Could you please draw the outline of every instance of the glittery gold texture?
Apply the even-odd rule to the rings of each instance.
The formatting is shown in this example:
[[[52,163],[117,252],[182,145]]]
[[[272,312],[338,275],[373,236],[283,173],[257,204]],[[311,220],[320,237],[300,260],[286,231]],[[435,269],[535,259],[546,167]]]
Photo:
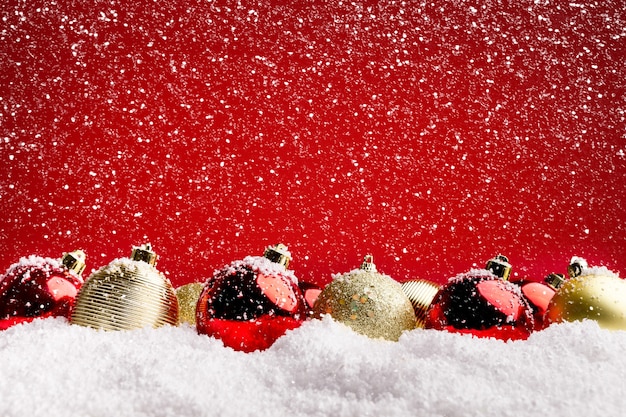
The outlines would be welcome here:
[[[179,312],[179,324],[186,323],[196,326],[196,309],[199,298],[204,286],[203,284],[195,282],[184,285],[176,289],[176,296],[178,300]]]
[[[373,338],[380,338],[397,341],[403,331],[414,329],[416,320],[412,305],[402,290],[401,285],[390,277],[379,273],[365,270],[356,270],[339,277],[325,287],[318,297],[314,307],[314,317],[319,317],[323,314],[329,314],[336,320],[347,325],[357,332]]]

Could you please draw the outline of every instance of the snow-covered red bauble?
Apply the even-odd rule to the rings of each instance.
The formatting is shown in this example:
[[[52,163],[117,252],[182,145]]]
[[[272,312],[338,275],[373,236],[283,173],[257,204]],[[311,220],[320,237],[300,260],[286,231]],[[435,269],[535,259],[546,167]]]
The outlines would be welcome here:
[[[83,282],[81,275],[85,267],[85,253],[78,250],[64,254],[60,261],[56,259],[39,257],[34,255],[22,258],[19,262],[11,266],[6,273],[0,280],[0,329],[5,329],[17,323],[27,322],[39,317],[54,317],[59,316],[69,318],[75,298]]]
[[[526,339],[534,329],[534,321],[531,307],[523,296],[518,286],[503,279],[502,276],[509,276],[510,266],[504,257],[499,256],[490,261],[487,265],[487,269],[475,269],[450,279],[439,291],[433,300],[427,312],[425,327],[459,333],[467,333],[480,337],[491,337],[505,340]],[[495,275],[494,272],[498,272],[501,276]],[[493,264],[500,264],[496,268]]]
[[[130,258],[119,258],[91,274],[85,282],[76,298],[76,302],[71,317],[71,323],[104,330],[129,330],[147,327],[159,327],[165,325],[176,325],[178,321],[178,302],[173,288],[169,280],[155,268],[157,256],[149,243],[133,248]]]
[[[216,272],[206,283],[197,303],[196,324],[198,333],[215,337],[222,340],[224,345],[240,351],[249,352],[266,349],[289,330],[299,327],[307,316],[307,304],[298,286],[298,281],[293,272],[287,269],[291,256],[286,246],[280,244],[266,249],[264,256],[248,256],[241,260],[235,261]]]
[[[416,327],[416,317],[410,301],[402,289],[401,285],[391,277],[377,272],[372,255],[367,255],[360,268],[347,273],[334,276],[332,282],[325,287],[317,299],[314,308],[314,316],[318,318],[325,314],[329,315],[335,320],[346,325],[356,332],[372,338],[380,338],[388,340],[397,341],[404,331],[411,330]]]

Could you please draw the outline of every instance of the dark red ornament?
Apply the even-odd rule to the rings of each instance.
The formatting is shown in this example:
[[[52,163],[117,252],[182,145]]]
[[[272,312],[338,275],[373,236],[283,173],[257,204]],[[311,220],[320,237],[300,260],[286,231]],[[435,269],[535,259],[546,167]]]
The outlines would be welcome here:
[[[64,317],[69,318],[75,298],[83,282],[81,274],[85,267],[85,254],[81,251],[74,251],[64,255],[60,262],[54,259],[35,256],[24,257],[17,263],[11,266],[0,282],[0,330],[6,329],[16,324],[32,321],[36,318],[57,317]]]
[[[505,257],[495,258],[488,263],[489,270],[473,270],[450,279],[447,284],[443,285],[433,300],[427,311],[425,327],[457,333],[467,333],[479,337],[491,337],[503,340],[526,339],[534,329],[534,320],[531,307],[522,295],[519,287],[495,275],[492,271],[508,276],[510,272],[510,267]],[[505,268],[493,268],[493,261],[497,263],[504,263]]]
[[[250,352],[269,348],[275,341],[289,330],[299,327],[306,317],[308,309],[307,304],[298,286],[296,277],[287,268],[291,256],[284,245],[278,245],[267,249],[263,257],[248,256],[242,260],[234,262],[217,272],[207,281],[198,301],[196,313],[197,332],[221,339],[225,345],[239,351]]]

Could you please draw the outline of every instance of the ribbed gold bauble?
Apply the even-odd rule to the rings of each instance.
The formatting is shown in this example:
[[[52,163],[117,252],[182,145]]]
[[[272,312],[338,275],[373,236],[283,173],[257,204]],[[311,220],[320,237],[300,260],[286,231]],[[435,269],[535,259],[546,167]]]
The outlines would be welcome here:
[[[425,328],[426,312],[439,290],[440,286],[432,282],[425,280],[411,280],[403,283],[401,287],[404,292],[413,306],[416,317],[416,328]]]
[[[590,273],[584,270],[582,275],[565,281],[551,300],[546,313],[546,317],[549,322],[556,323],[566,321],[573,322],[588,319],[597,321],[600,327],[613,330],[626,330],[626,282],[618,277],[607,272]]]
[[[205,285],[195,282],[181,286],[176,289],[176,296],[178,300],[179,316],[179,324],[186,323],[193,325],[191,326],[196,326],[196,309],[198,300]]]
[[[360,269],[336,277],[330,284],[325,287],[318,297],[314,306],[314,317],[318,318],[325,314],[330,314],[335,320],[347,325],[357,332],[372,338],[381,338],[394,341],[398,340],[403,331],[414,329],[416,322],[415,314],[411,303],[402,290],[401,285],[390,277],[377,272],[369,254]]]
[[[118,259],[94,272],[85,282],[79,291],[71,318],[73,324],[107,330],[128,330],[146,327],[157,327],[167,324],[174,325],[178,324],[178,303],[174,290],[169,281],[154,267],[157,256],[147,244],[133,249],[131,257]]]

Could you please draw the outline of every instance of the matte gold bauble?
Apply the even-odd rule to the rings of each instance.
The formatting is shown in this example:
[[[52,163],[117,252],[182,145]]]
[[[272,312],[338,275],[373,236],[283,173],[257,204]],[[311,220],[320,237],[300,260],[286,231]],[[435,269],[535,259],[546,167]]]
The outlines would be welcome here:
[[[330,284],[325,287],[318,297],[314,306],[314,317],[318,318],[325,314],[330,314],[333,319],[350,327],[355,331],[372,338],[381,338],[394,341],[398,340],[403,331],[414,329],[416,324],[416,317],[411,303],[403,291],[401,285],[390,277],[377,272],[369,254],[360,269],[338,276]]]
[[[608,271],[602,271],[603,267],[594,272],[593,268],[589,270],[584,270],[582,275],[565,281],[551,300],[546,313],[546,317],[549,322],[556,323],[566,321],[570,322],[588,319],[597,321],[600,327],[613,330],[626,330],[626,282]]]
[[[196,310],[198,299],[203,289],[204,285],[198,282],[194,282],[181,286],[176,289],[176,296],[178,300],[179,316],[179,324],[187,323],[195,327],[196,323]]]
[[[81,287],[71,318],[71,323],[98,329],[111,330],[128,330],[146,327],[157,327],[167,324],[174,325],[178,324],[178,303],[171,283],[155,268],[156,256],[149,244],[134,248],[131,257],[117,259],[92,274]]]

